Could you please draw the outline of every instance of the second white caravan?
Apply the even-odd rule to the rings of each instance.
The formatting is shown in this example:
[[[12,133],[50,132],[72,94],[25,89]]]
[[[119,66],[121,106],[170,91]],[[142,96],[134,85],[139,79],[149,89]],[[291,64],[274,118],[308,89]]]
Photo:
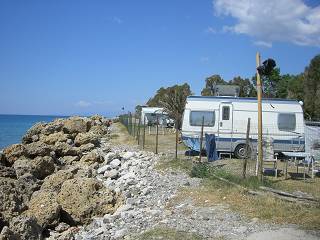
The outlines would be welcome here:
[[[199,146],[202,121],[204,120],[204,133],[215,134],[216,138],[216,146],[218,152],[230,152],[239,158],[243,158],[245,154],[245,149],[247,125],[248,117],[251,121],[250,132],[250,138],[252,143],[256,146],[258,134],[258,114],[257,98],[221,97],[189,96],[187,100],[184,113],[182,128],[182,139],[189,148],[198,151]],[[273,139],[275,152],[288,151],[304,151],[304,118],[301,104],[297,100],[277,99],[262,99],[262,106],[263,132],[263,137],[269,137]]]

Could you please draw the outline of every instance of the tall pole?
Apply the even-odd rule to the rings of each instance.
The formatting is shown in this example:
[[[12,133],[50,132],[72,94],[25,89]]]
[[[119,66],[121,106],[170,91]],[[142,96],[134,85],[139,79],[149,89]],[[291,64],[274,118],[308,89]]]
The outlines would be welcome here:
[[[262,89],[261,78],[259,73],[257,69],[256,73],[257,83],[257,90],[258,110],[258,153],[259,171],[260,181],[263,181],[263,160],[262,141]],[[258,68],[261,64],[261,60],[259,52],[257,52],[256,57],[256,67]]]
[[[202,146],[203,138],[204,124],[204,115],[202,118],[201,132],[200,139],[200,147],[199,151],[200,149],[199,154],[199,162],[201,162],[202,152]]]
[[[157,120],[156,125],[156,148],[155,153],[158,154],[158,141],[159,127],[159,118],[157,115],[157,119],[156,122]]]

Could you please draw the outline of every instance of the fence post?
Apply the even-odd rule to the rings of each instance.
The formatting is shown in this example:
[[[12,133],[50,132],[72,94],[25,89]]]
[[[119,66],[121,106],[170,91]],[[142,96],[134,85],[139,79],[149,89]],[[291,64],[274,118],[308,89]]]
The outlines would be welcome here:
[[[248,118],[247,126],[246,139],[246,156],[243,163],[243,178],[246,178],[247,163],[249,156],[249,142],[250,126],[250,120],[252,119]]]
[[[133,135],[134,139],[136,135],[136,121],[135,114],[133,114]]]
[[[146,121],[145,122],[146,118],[144,115],[143,126],[143,145],[142,147],[144,150],[145,146],[145,135]]]
[[[138,134],[137,139],[138,145],[140,145],[140,135],[141,121],[141,116],[139,117],[138,126],[138,131],[137,136]]]
[[[158,154],[158,140],[159,126],[159,118],[157,115],[156,129],[156,154]]]
[[[179,158],[178,157],[178,135],[179,131],[178,133],[178,127],[175,127],[176,141],[175,146],[176,144],[175,149],[175,159]]]
[[[204,123],[204,115],[202,118],[201,133],[200,138],[200,142],[199,157],[199,162],[201,162],[202,152],[202,147],[203,137]]]

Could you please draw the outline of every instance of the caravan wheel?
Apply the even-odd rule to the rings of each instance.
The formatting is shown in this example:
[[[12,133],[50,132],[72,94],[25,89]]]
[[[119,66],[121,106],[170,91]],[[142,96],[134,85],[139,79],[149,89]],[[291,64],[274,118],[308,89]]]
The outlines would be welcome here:
[[[246,151],[246,145],[244,144],[239,144],[235,149],[234,153],[235,157],[239,159],[243,159],[247,156]],[[250,147],[249,146],[249,156],[251,151]]]

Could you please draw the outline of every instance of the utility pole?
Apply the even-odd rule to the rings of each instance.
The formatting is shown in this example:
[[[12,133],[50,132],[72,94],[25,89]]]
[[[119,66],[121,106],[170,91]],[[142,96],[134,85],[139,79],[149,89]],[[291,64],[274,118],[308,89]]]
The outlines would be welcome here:
[[[259,72],[258,70],[256,71],[257,85],[257,90],[258,110],[258,159],[259,165],[258,169],[260,180],[261,181],[263,181],[263,160],[262,141],[262,90],[261,77]],[[257,68],[261,65],[261,60],[259,52],[257,52],[256,57],[256,64]]]

